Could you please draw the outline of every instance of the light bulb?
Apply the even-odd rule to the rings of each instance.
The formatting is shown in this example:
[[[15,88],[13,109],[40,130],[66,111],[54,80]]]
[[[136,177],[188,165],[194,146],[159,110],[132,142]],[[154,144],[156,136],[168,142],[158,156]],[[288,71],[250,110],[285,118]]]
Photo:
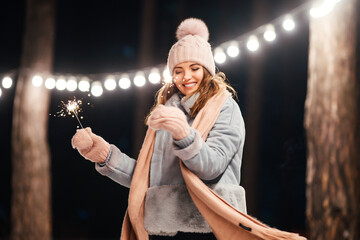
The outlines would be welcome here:
[[[6,89],[10,88],[11,87],[13,82],[12,78],[11,78],[8,76],[7,76],[3,78],[2,82],[2,86]]]
[[[90,88],[90,83],[88,78],[87,77],[83,77],[83,79],[82,77],[78,85],[79,90],[83,92],[88,92]]]
[[[264,39],[269,42],[271,42],[275,40],[276,39],[276,35],[275,30],[273,25],[269,24],[270,25],[267,25],[266,29],[263,36],[264,36]]]
[[[32,82],[33,86],[38,87],[40,87],[41,86],[43,82],[43,78],[41,76],[37,75],[35,75],[34,77],[33,75]]]
[[[149,81],[153,84],[156,84],[160,82],[161,78],[159,71],[157,68],[153,68],[150,73],[148,77]]]
[[[56,85],[56,89],[60,91],[64,90],[65,89],[66,89],[67,84],[65,79],[63,78],[59,78],[58,80],[57,78]]]
[[[127,74],[123,74],[120,79],[118,85],[119,83],[119,87],[123,89],[127,89],[131,86],[131,82],[128,75]]]
[[[239,55],[240,51],[238,45],[239,44],[235,41],[233,41],[227,49],[227,54],[231,57],[237,57]]]
[[[163,72],[163,79],[164,83],[171,83],[172,81],[172,76],[171,76],[168,68],[166,67]]]
[[[260,45],[259,46],[259,42],[256,36],[252,35],[253,36],[250,36],[247,42],[247,48],[251,51],[253,52],[258,50]]]
[[[134,83],[137,87],[141,87],[145,85],[146,80],[144,76],[143,72],[139,71],[140,72],[137,72],[135,77],[134,78]]]
[[[318,4],[317,4],[310,9],[310,15],[314,18],[319,18],[325,16],[331,12],[336,4],[340,0],[323,0],[322,2],[318,2]]]
[[[215,62],[221,64],[225,62],[226,60],[226,56],[222,48],[218,47],[220,48],[216,48],[214,52],[214,58]]]
[[[115,77],[108,77],[105,81],[104,85],[107,90],[111,91],[115,89],[116,87],[116,82],[114,78]]]
[[[66,89],[69,91],[75,91],[77,88],[77,82],[75,78],[74,77],[70,77],[66,83]]]
[[[45,80],[45,84],[44,84],[46,88],[50,90],[50,89],[54,89],[56,85],[56,82],[54,78],[50,77],[49,77]]]
[[[288,31],[292,31],[295,27],[295,23],[290,15],[286,15],[285,17],[282,25],[285,30]]]
[[[91,92],[93,96],[98,97],[102,95],[103,93],[103,89],[101,83],[102,82],[96,81],[92,83],[91,88]]]

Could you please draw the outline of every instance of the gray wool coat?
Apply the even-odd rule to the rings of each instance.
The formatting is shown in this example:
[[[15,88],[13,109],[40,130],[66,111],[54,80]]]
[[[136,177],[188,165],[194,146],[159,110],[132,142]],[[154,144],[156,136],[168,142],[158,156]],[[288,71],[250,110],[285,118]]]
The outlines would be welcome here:
[[[208,185],[211,189],[240,211],[246,213],[245,190],[240,185],[240,173],[245,135],[244,121],[237,103],[230,96],[225,102],[217,119],[205,142],[197,131],[191,127],[189,136],[179,141],[173,139],[171,133],[163,130],[157,130],[150,170],[150,185],[146,194],[144,214],[144,226],[150,235],[161,235],[174,236],[178,231],[186,232],[209,233],[211,229],[196,207],[187,191],[178,161],[179,157],[187,167]],[[137,161],[123,153],[115,146],[111,144],[111,151],[105,164],[96,164],[96,170],[103,175],[126,187],[130,187],[133,172]],[[164,105],[177,107],[183,111],[187,117],[189,125],[194,121],[189,117],[190,109],[195,103],[197,95],[187,98],[175,93]]]

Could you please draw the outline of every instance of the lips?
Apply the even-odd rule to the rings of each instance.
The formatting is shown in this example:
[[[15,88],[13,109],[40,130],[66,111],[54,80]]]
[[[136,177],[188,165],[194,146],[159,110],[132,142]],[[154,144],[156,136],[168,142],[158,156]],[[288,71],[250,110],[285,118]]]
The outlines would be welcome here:
[[[191,82],[193,83],[189,83],[183,84],[184,87],[189,88],[194,86],[198,83],[195,82]]]

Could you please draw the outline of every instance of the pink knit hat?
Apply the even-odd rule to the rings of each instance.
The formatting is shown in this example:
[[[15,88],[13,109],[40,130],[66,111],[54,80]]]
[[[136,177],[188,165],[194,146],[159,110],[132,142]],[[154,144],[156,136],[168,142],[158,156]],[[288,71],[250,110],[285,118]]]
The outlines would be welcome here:
[[[209,37],[209,33],[208,29],[206,25],[202,20],[194,18],[189,18],[181,22],[176,32],[176,37],[178,40],[171,48],[169,52],[168,59],[168,65],[170,73],[172,75],[175,66],[180,63],[188,61],[196,62],[206,68],[210,73],[213,77],[215,74],[215,65],[210,45],[208,41]]]

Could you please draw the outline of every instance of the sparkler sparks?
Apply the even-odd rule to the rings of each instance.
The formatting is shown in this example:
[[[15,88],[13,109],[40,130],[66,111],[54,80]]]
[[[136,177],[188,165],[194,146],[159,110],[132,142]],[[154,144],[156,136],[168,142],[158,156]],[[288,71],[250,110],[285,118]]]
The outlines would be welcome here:
[[[61,109],[58,113],[57,111],[57,116],[64,117],[70,115],[73,117],[75,116],[81,127],[82,129],[83,127],[83,125],[82,125],[78,116],[79,112],[82,112],[82,107],[81,109],[82,104],[82,100],[78,100],[75,96],[72,100],[68,100],[66,104],[64,101],[61,101],[60,107]]]

